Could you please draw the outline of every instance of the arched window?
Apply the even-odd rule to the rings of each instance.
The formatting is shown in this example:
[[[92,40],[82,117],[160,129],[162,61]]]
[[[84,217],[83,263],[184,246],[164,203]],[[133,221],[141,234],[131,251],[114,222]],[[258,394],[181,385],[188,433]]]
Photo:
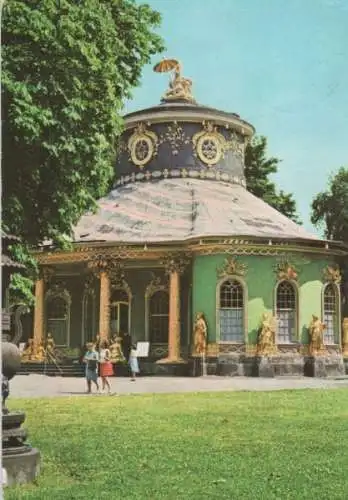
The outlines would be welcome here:
[[[82,344],[92,341],[96,338],[97,332],[97,324],[96,317],[97,319],[96,308],[96,298],[94,289],[88,288],[84,293],[83,297],[82,308]]]
[[[161,343],[166,344],[168,343],[169,315],[169,299],[168,292],[164,290],[158,290],[153,293],[149,299],[149,332],[150,342],[156,344],[156,343],[161,344]]]
[[[111,333],[112,334],[130,333],[130,294],[124,289],[117,289],[112,292],[111,299],[111,315],[110,319]]]
[[[57,346],[69,346],[70,340],[70,316],[71,298],[69,292],[66,290],[60,290],[48,290],[46,297],[46,319],[47,317],[46,329],[47,333],[51,333]]]
[[[326,327],[324,331],[324,344],[335,344],[337,341],[337,333],[339,310],[339,299],[338,290],[336,286],[332,284],[327,284],[324,289],[323,298],[323,322]]]
[[[296,338],[297,316],[297,309],[296,290],[293,284],[288,281],[283,281],[278,284],[276,294],[276,314],[278,323],[277,328],[277,340],[279,344],[293,342]]]
[[[225,342],[234,342],[239,343],[244,341],[244,290],[242,284],[238,281],[234,279],[229,279],[220,284],[219,297],[219,315],[220,337],[220,341]]]

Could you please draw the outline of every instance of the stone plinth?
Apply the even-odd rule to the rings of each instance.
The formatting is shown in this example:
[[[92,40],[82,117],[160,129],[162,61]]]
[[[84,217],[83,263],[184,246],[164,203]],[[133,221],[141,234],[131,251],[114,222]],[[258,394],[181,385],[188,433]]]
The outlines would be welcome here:
[[[295,354],[281,354],[275,355],[271,358],[275,376],[303,376],[304,372],[304,360],[303,356],[293,353]]]
[[[227,354],[225,355],[219,355],[218,359],[216,371],[216,375],[223,376],[244,376],[244,355],[238,354]]]
[[[344,358],[343,360],[345,369],[345,374],[348,375],[348,358]]]
[[[254,360],[253,375],[254,376],[256,377],[271,378],[275,376],[275,374],[272,357],[264,356],[255,356]]]
[[[40,468],[40,454],[38,450],[25,443],[27,437],[27,433],[25,429],[21,428],[21,424],[25,421],[25,416],[23,412],[11,412],[2,416],[2,466],[6,471],[7,481],[6,486],[16,485],[31,482],[38,476]]]
[[[345,375],[345,366],[342,355],[334,355],[310,356],[305,356],[304,372],[305,376],[312,377],[320,378],[324,378],[330,376],[340,376]]]

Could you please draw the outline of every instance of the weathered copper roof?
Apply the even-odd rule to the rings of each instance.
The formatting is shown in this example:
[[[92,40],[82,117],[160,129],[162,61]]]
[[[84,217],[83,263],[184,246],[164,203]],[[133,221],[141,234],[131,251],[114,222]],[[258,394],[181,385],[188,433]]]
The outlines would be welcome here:
[[[83,216],[74,231],[75,241],[105,241],[123,243],[134,243],[183,241],[188,239],[221,236],[231,237],[242,236],[273,238],[318,240],[319,239],[253,195],[240,185],[215,181],[179,178],[177,179],[165,179],[131,183],[119,187],[98,202],[98,210],[96,214],[87,214]]]

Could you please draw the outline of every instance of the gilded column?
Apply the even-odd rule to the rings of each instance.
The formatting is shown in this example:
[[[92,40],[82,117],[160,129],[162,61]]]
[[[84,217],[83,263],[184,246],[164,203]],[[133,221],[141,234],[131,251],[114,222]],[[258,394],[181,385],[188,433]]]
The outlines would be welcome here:
[[[34,317],[33,334],[34,344],[37,346],[41,344],[43,340],[44,334],[44,292],[45,286],[43,277],[41,277],[36,281],[35,288],[35,300]]]
[[[99,325],[99,334],[101,339],[105,339],[109,338],[110,330],[110,278],[108,273],[105,269],[100,272],[100,302]]]
[[[187,257],[183,256],[179,256],[178,258],[168,258],[165,263],[167,272],[169,275],[169,317],[168,340],[168,357],[157,362],[160,363],[180,363],[184,362],[180,355],[181,320],[180,315],[180,301],[181,297],[180,286],[180,276],[184,271],[187,265],[188,261]]]
[[[348,317],[344,317],[343,319],[342,326],[342,346],[343,356],[346,358],[348,358]]]

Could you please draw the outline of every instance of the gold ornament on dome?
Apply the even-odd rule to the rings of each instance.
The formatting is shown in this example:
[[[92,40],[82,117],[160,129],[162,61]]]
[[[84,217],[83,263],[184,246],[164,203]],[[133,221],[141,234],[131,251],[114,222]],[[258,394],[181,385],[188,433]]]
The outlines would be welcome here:
[[[166,142],[170,144],[172,151],[173,156],[179,153],[179,148],[190,143],[190,139],[185,133],[184,129],[175,121],[172,125],[168,125],[166,132],[161,134],[159,140],[159,144],[162,144]]]
[[[231,131],[229,139],[226,142],[226,150],[229,150],[238,155],[244,159],[246,143],[246,141],[245,137],[239,134],[238,135],[235,131]]]
[[[329,265],[324,269],[323,274],[323,280],[330,283],[339,284],[341,283],[341,275],[340,271],[339,266],[334,264],[335,265],[329,266]]]
[[[218,132],[217,126],[215,126],[210,122],[203,122],[203,130],[195,134],[192,138],[194,149],[194,153],[201,161],[209,166],[212,166],[216,164],[224,157],[224,153],[228,148],[227,142],[224,136]]]
[[[236,258],[232,257],[227,257],[229,258],[225,259],[224,263],[221,267],[217,269],[217,273],[219,278],[223,278],[228,277],[234,275],[239,276],[243,276],[246,274],[247,270],[247,266],[237,261]]]
[[[182,68],[181,64],[178,60],[174,59],[164,59],[158,63],[154,66],[153,70],[158,73],[170,72],[172,73],[169,85],[169,89],[165,93],[161,100],[165,102],[181,100],[193,103],[195,103],[192,93],[192,80],[186,78],[181,75]]]
[[[159,142],[157,135],[153,132],[147,129],[145,123],[140,123],[136,128],[134,132],[131,136],[128,141],[128,149],[130,153],[130,161],[141,168],[143,168],[153,157],[157,155],[158,150]]]

